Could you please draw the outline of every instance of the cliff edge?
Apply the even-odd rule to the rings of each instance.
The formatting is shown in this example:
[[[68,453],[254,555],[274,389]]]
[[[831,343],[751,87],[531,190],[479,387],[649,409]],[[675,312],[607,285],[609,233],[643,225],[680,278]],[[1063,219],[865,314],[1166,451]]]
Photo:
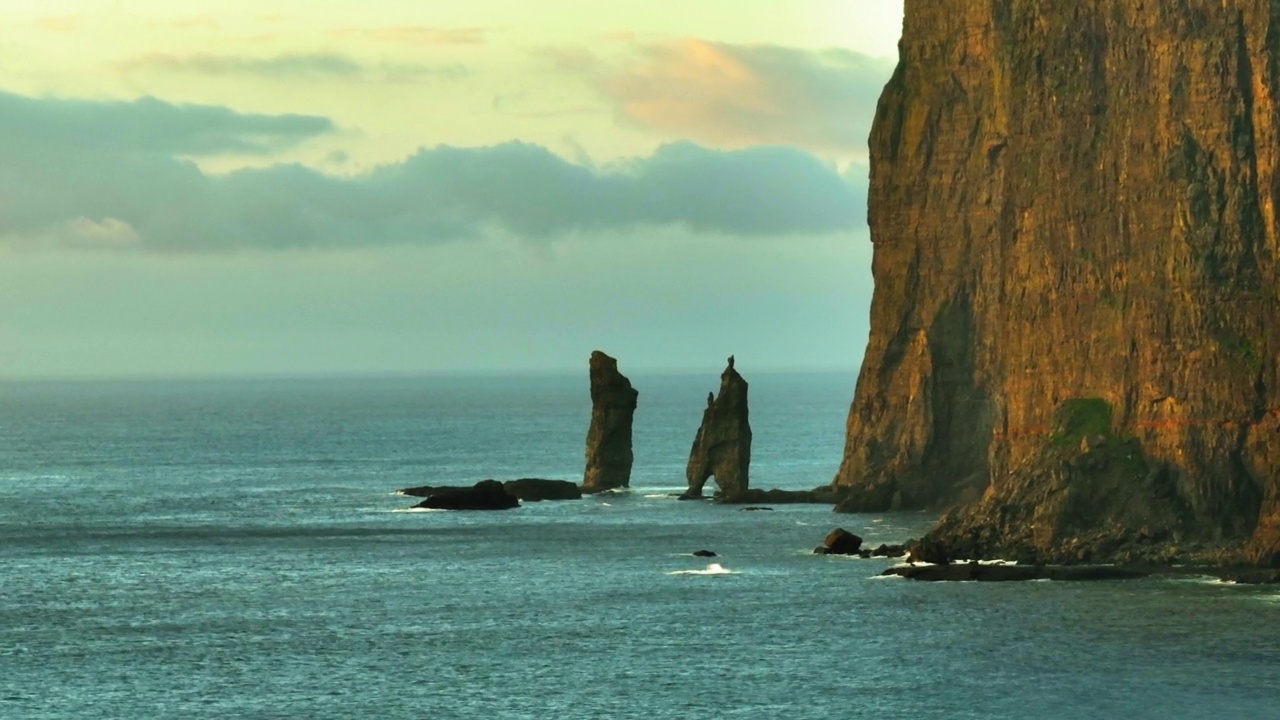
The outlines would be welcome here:
[[[846,451],[833,485],[850,493],[840,509],[855,511],[953,507],[931,537],[976,555],[1016,555],[1046,561],[1203,557],[1280,564],[1280,320],[1277,211],[1280,199],[1280,3],[1275,0],[1189,0],[1177,3],[1119,3],[1106,0],[907,0],[899,66],[881,96],[871,136],[870,225],[874,247],[871,334],[848,421]]]

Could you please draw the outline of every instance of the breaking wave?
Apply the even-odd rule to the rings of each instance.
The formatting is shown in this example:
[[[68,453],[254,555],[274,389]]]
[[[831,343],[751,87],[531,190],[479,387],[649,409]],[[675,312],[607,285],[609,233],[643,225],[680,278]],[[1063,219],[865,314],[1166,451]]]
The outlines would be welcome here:
[[[669,572],[668,575],[719,575],[740,574],[736,571],[733,571],[725,568],[719,563],[712,563],[702,570],[684,570]]]

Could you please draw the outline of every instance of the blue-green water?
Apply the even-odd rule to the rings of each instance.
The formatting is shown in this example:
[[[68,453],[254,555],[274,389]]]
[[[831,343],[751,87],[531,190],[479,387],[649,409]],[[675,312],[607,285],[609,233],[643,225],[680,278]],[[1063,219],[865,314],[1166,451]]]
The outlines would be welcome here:
[[[187,381],[0,385],[0,718],[1125,718],[1280,718],[1280,591],[1184,579],[1090,584],[920,584],[874,576],[887,563],[810,555],[830,527],[841,525],[875,542],[904,540],[929,524],[922,515],[838,516],[816,505],[761,512],[672,500],[707,393],[718,381],[711,376],[639,376],[634,491],[496,513],[400,512],[414,500],[389,494],[395,487],[531,475],[578,479],[589,410],[585,377],[310,381]],[[752,375],[753,485],[807,488],[830,480],[839,460],[851,375]],[[689,552],[713,548],[723,574]]]

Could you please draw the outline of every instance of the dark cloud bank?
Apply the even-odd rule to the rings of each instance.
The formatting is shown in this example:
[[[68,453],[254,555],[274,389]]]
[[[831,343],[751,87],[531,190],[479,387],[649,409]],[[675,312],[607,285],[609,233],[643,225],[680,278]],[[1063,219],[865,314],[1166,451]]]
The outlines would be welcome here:
[[[841,177],[835,169],[797,148],[778,146],[719,152],[688,143],[667,144],[650,156],[600,170],[570,163],[541,147],[517,142],[482,148],[435,147],[357,177],[330,176],[300,165],[277,165],[220,175],[206,174],[183,156],[274,153],[335,130],[327,118],[301,115],[268,116],[237,113],[222,107],[173,105],[154,99],[120,102],[38,99],[0,94],[0,225],[0,239],[13,243],[128,244],[155,251],[212,252],[242,248],[348,247],[387,244],[429,244],[503,233],[536,240],[577,233],[677,224],[702,232],[750,236],[833,232],[862,226],[865,215],[865,182]]]

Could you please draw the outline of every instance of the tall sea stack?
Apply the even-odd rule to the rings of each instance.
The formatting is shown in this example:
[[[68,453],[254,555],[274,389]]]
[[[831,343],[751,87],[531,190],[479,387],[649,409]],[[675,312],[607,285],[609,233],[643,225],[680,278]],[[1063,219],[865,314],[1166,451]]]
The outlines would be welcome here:
[[[872,133],[869,215],[874,250],[871,334],[849,418],[844,459],[834,484],[850,491],[845,511],[955,506],[931,536],[969,555],[1011,555],[1055,561],[1208,557],[1268,564],[1280,561],[1280,279],[1277,275],[1280,194],[1280,3],[1275,0],[1192,0],[1142,3],[1094,0],[907,0],[899,66],[881,96]]]
[[[695,437],[687,467],[688,488],[681,499],[701,498],[705,482],[713,476],[721,496],[731,499],[749,489],[749,469],[752,434],[749,422],[748,399],[748,384],[734,367],[734,359],[731,355],[722,376],[719,393],[715,396],[709,395],[701,424]]]
[[[592,493],[629,486],[630,475],[633,461],[632,432],[633,415],[637,405],[638,393],[631,385],[630,381],[617,370],[617,360],[599,351],[592,351],[589,362],[590,390],[592,402],[592,416],[586,440],[586,466],[584,474],[583,491]]]

